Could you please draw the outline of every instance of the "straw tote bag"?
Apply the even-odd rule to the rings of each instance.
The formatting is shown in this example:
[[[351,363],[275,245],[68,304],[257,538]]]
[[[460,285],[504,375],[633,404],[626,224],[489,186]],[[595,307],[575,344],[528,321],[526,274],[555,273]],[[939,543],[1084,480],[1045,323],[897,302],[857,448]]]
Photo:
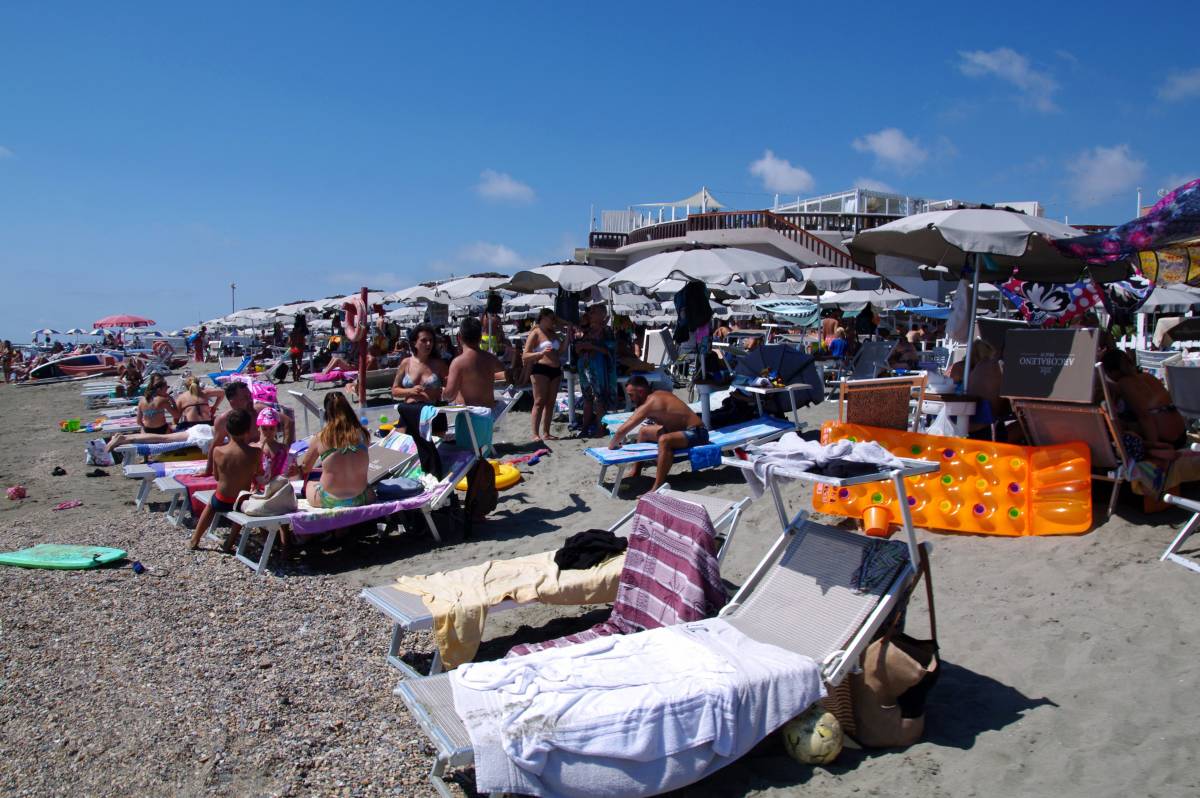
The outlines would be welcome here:
[[[244,514],[252,516],[275,516],[284,515],[294,512],[298,509],[298,503],[290,481],[286,477],[276,476],[264,487],[262,492],[252,492],[244,491],[238,496],[241,503],[240,511]]]
[[[922,550],[918,579],[924,576],[930,618],[931,640],[919,640],[896,630],[902,611],[898,608],[886,631],[865,650],[862,663],[862,672],[850,676],[856,739],[865,747],[901,747],[911,745],[920,739],[924,730],[926,697],[940,676],[933,595],[928,560]]]

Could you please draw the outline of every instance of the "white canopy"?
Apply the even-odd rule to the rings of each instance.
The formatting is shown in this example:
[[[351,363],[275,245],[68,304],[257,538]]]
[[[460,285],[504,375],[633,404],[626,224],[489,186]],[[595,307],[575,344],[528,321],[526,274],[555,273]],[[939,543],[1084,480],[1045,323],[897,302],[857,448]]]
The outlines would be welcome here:
[[[669,278],[702,280],[711,286],[727,286],[737,278],[750,285],[782,280],[795,275],[797,269],[791,262],[750,250],[726,247],[675,250],[659,253],[633,263],[600,284],[618,290],[625,288],[644,291],[655,287]]]
[[[436,289],[438,301],[462,299],[493,289],[506,283],[511,278],[505,277],[464,277],[439,284]]]
[[[530,292],[547,289],[560,288],[567,291],[583,291],[593,287],[608,277],[612,276],[612,271],[589,265],[569,262],[546,265],[532,269],[519,271],[498,287],[520,292]]]
[[[875,307],[885,309],[907,304],[915,305],[921,303],[921,298],[916,295],[896,289],[885,289],[876,291],[861,290],[841,291],[830,291],[822,294],[819,299],[821,307],[835,307],[845,310],[860,310],[869,303]]]
[[[882,278],[878,275],[856,270],[824,266],[816,267],[804,268],[800,270],[800,279],[811,284],[821,291],[873,290],[882,287]]]
[[[702,187],[699,191],[690,196],[678,201],[668,202],[642,203],[633,207],[693,207],[711,209],[719,209],[725,207],[708,191],[707,187]]]

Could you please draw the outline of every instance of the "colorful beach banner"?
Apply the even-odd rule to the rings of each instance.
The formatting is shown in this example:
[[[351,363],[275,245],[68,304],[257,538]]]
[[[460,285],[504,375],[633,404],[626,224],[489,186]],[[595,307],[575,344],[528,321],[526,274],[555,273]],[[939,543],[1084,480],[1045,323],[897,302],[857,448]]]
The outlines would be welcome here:
[[[1146,251],[1139,252],[1139,263],[1142,273],[1153,283],[1162,285],[1177,284],[1185,284],[1200,288],[1200,245],[1188,247]]]

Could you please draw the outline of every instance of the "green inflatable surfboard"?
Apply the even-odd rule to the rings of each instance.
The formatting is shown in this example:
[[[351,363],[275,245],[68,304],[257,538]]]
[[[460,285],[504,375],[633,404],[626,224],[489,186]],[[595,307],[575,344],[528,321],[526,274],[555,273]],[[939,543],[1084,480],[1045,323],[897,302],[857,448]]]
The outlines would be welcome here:
[[[10,565],[29,568],[54,569],[88,569],[123,559],[127,553],[123,550],[104,547],[54,544],[39,544],[32,547],[16,551],[0,553],[0,565]]]

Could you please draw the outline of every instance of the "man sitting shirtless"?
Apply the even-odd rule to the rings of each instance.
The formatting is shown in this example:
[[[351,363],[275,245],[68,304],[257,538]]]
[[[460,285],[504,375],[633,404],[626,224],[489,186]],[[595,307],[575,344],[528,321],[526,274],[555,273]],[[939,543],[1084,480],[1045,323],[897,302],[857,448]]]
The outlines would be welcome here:
[[[656,490],[664,483],[672,465],[676,451],[709,443],[708,431],[699,416],[671,392],[663,390],[652,391],[646,378],[639,375],[631,378],[626,387],[627,395],[636,408],[631,417],[616,430],[608,448],[619,449],[626,435],[644,421],[646,422],[638,431],[637,438],[639,442],[658,442],[655,481],[650,491]],[[634,465],[633,476],[640,474],[640,465]]]

